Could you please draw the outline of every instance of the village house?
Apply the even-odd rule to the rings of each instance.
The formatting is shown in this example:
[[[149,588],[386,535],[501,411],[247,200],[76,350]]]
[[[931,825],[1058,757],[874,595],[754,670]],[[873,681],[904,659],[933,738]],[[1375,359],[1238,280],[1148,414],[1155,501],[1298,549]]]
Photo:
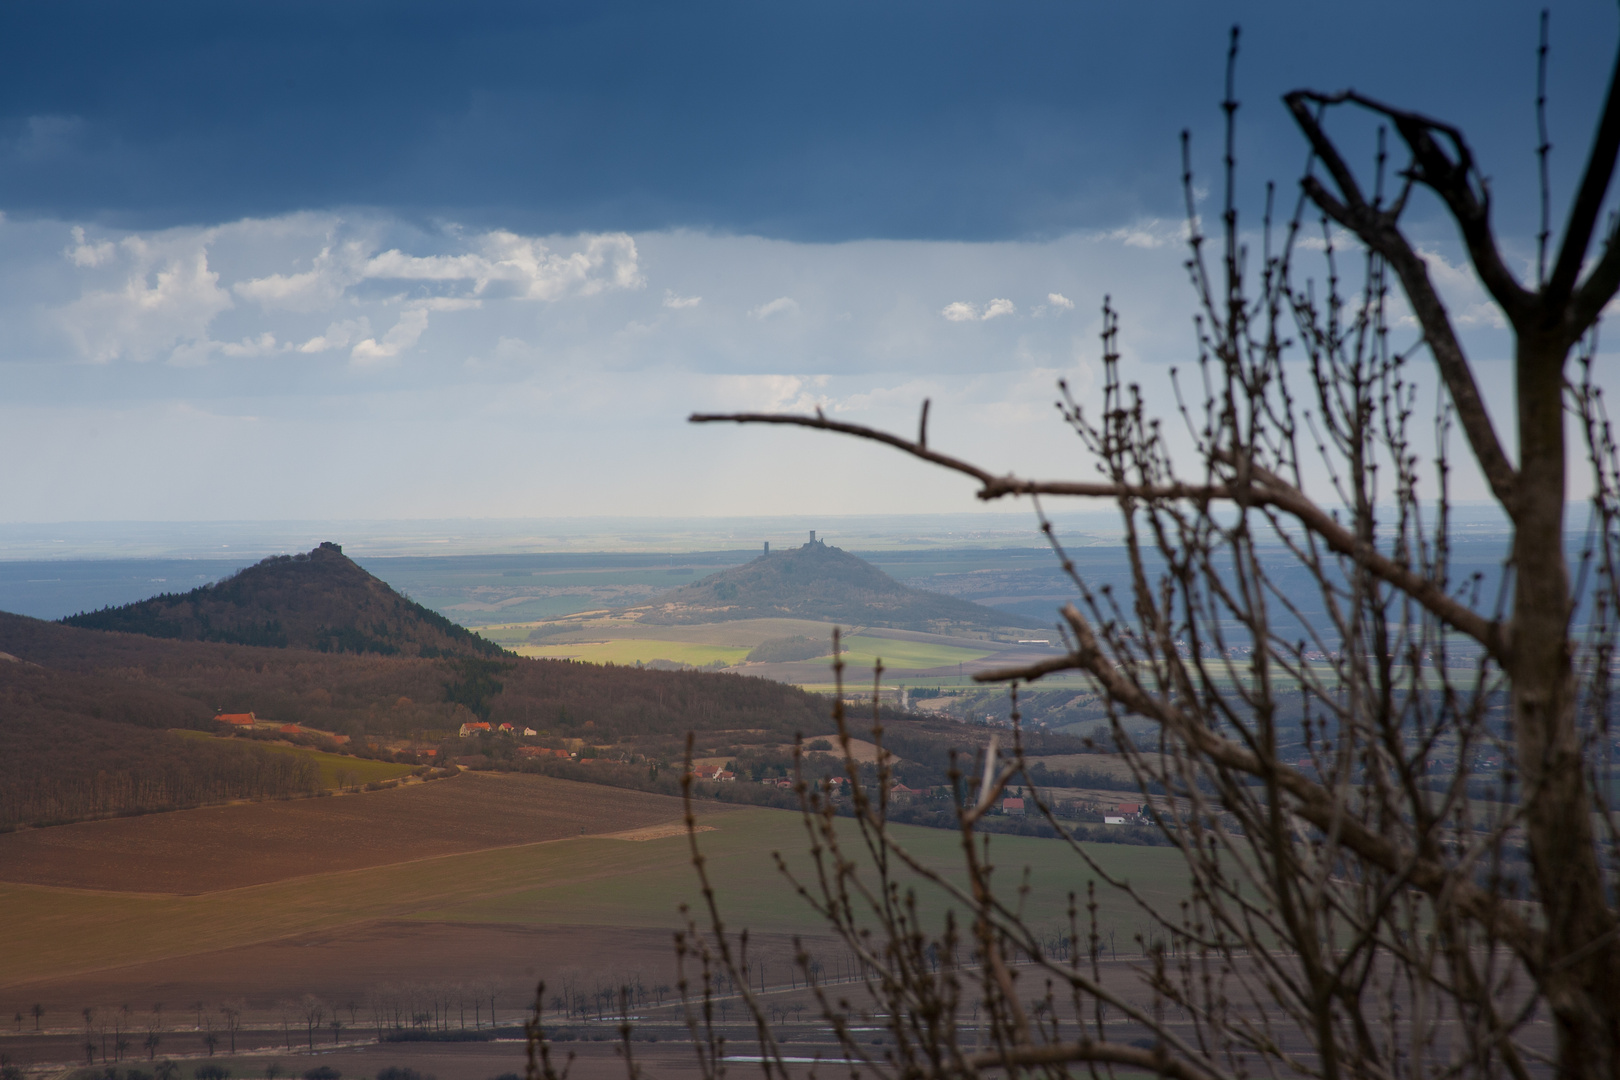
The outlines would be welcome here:
[[[1116,806],[1112,814],[1104,814],[1104,824],[1116,825],[1137,824],[1144,824],[1142,816],[1143,805],[1136,803],[1121,803]]]
[[[487,722],[469,722],[461,725],[458,733],[460,737],[465,738],[477,734],[488,734],[491,729],[491,725]]]
[[[1011,816],[1024,816],[1026,811],[1024,798],[1019,797],[1007,797],[1002,800],[1001,807],[1002,813]]]
[[[234,728],[252,728],[257,722],[256,714],[250,712],[245,713],[220,713],[215,716],[216,721],[226,724]]]

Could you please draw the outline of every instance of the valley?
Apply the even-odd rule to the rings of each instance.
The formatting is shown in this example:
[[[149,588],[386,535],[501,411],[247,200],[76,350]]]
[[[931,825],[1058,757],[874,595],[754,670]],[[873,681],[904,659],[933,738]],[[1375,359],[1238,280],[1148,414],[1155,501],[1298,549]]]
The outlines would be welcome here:
[[[302,1071],[324,1062],[342,1071],[404,1065],[479,1080],[523,1056],[516,1028],[543,979],[547,1024],[590,1055],[592,1041],[615,1038],[612,1011],[598,1011],[604,987],[636,986],[644,1052],[678,1071],[691,1049],[657,1043],[683,1037],[671,932],[683,924],[682,907],[700,901],[679,800],[539,778],[466,773],[426,785],[340,798],[187,811],[0,835],[0,1010],[44,1017],[41,1033],[5,1037],[11,1060],[67,1069],[89,1042],[158,1036],[157,1055],[194,1064],[214,1058],[243,1076],[261,1076],[272,1061]],[[795,948],[806,948],[834,986],[851,970],[847,956],[769,860],[779,850],[795,873],[806,873],[801,818],[791,811],[698,804],[696,834],[727,921],[750,928],[758,971],[771,1000],[803,1008],[805,994],[791,964]],[[1034,924],[1055,931],[1064,924],[1069,894],[1089,881],[1058,841],[999,836],[990,841],[999,864],[1030,869],[1026,907]],[[1183,892],[1181,859],[1170,849],[1103,844],[1094,850],[1101,866],[1155,900],[1175,904]],[[961,840],[948,831],[895,826],[895,837],[923,863],[953,877]],[[1098,923],[1128,961],[1142,918],[1126,896],[1101,889]],[[950,903],[937,890],[917,881],[924,922],[937,927]],[[810,1048],[826,1036],[806,1022],[799,1038]],[[437,1031],[480,1036],[470,1042],[435,1042]],[[228,1054],[222,1008],[236,1019]],[[492,1008],[503,1029],[488,1027]]]
[[[1004,694],[972,683],[976,671],[1052,654],[1053,640],[1020,615],[898,581],[871,563],[822,543],[746,559],[728,552],[685,560],[578,556],[539,575],[501,561],[424,566],[370,562],[416,584],[409,594],[325,543],[304,555],[273,557],[192,589],[99,608],[55,623],[0,613],[0,800],[0,1010],[43,1018],[36,1034],[19,1022],[3,1044],[10,1061],[65,1076],[75,1060],[103,1069],[126,1059],[128,1026],[143,1027],[148,1059],[218,1060],[241,1076],[257,1076],[291,1056],[345,1070],[399,1065],[484,1080],[543,978],[562,1037],[587,1048],[581,1076],[606,1075],[613,1062],[589,1047],[612,1027],[601,1005],[608,987],[636,986],[647,1039],[681,1037],[671,934],[702,899],[692,861],[695,836],[727,924],[748,927],[764,987],[785,1012],[808,1001],[792,958],[802,946],[834,983],[857,969],[773,860],[811,879],[797,779],[831,798],[839,831],[850,808],[846,782],[896,784],[889,827],[922,868],[961,883],[953,787],[1008,721]],[[1181,859],[1136,828],[1100,824],[1132,787],[1109,755],[1075,735],[1100,715],[1082,686],[1058,683],[1027,696],[1026,745],[1099,868],[1172,905],[1183,895]],[[1097,886],[1098,922],[1121,944],[1142,928],[1134,902],[1084,866],[1041,819],[1005,812],[980,827],[1006,873],[1029,874],[1024,905],[1042,931],[1060,935],[1073,893]],[[912,582],[985,582],[1016,553],[973,551],[908,562]],[[839,628],[853,760],[842,760],[833,721],[832,630]],[[911,872],[920,918],[937,928],[958,902]],[[679,1076],[686,1052],[653,1051]],[[827,1038],[810,1023],[805,1045]]]

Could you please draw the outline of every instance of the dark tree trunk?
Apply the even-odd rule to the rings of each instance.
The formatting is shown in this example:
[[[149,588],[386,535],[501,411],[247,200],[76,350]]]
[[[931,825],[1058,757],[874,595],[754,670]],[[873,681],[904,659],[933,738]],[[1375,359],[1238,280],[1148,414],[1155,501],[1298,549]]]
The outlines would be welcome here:
[[[1518,483],[1510,510],[1514,522],[1512,639],[1509,664],[1513,730],[1525,801],[1525,827],[1533,873],[1546,924],[1545,956],[1541,979],[1556,1026],[1560,1072],[1569,1078],[1613,1076],[1620,1039],[1620,1005],[1612,946],[1591,947],[1612,929],[1590,820],[1591,807],[1575,714],[1577,699],[1572,661],[1570,580],[1565,557],[1563,523],[1567,483],[1563,368],[1570,343],[1553,332],[1519,335],[1516,362],[1520,454]]]

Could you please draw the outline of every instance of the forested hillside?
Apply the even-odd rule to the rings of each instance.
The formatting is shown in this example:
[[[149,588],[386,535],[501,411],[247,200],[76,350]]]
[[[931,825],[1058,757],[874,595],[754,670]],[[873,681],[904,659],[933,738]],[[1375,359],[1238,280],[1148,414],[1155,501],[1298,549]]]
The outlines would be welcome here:
[[[501,648],[398,593],[347,558],[337,544],[323,543],[307,554],[270,557],[219,582],[179,594],[166,594],[133,604],[71,616],[61,621],[75,627],[136,633],[153,637],[344,653],[369,653],[388,656],[499,656]]]
[[[213,729],[212,710],[195,700],[146,680],[84,672],[66,672],[18,660],[0,662],[0,831],[17,826],[186,807],[235,799],[285,797],[316,792],[315,768],[309,761],[269,752],[258,746],[176,737],[167,728]]]
[[[716,743],[774,744],[831,730],[825,701],[790,686],[736,675],[665,671],[517,658],[358,655],[171,639],[93,630],[0,613],[0,651],[18,659],[0,662],[0,784],[11,795],[0,803],[0,827],[250,797],[272,797],[301,792],[314,782],[305,776],[277,772],[254,746],[175,738],[163,728],[216,729],[215,712],[253,712],[262,720],[353,736],[355,750],[399,740],[456,744],[458,725],[475,719],[534,727],[550,745],[575,738],[613,753],[674,759],[689,729]]]

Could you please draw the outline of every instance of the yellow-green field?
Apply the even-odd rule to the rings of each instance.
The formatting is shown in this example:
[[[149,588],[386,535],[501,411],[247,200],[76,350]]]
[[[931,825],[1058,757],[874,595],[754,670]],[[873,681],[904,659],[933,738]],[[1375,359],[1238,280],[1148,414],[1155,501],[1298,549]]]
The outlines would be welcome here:
[[[318,768],[320,784],[328,790],[396,779],[411,774],[415,767],[410,765],[365,759],[319,751],[312,748],[272,743],[256,742],[252,744],[270,752],[306,757],[314,761]],[[186,738],[213,739],[220,738],[207,733],[186,729],[173,729],[172,733]]]
[[[360,870],[332,872],[222,892],[185,896],[90,891],[0,883],[0,985],[240,946],[379,919],[545,926],[673,927],[679,924],[678,905],[699,899],[684,834],[643,841],[586,837],[436,857]],[[773,867],[770,851],[781,850],[802,869],[805,838],[799,814],[752,808],[703,818],[713,829],[700,837],[728,924],[763,931],[806,932],[818,928],[814,917]],[[1071,890],[1083,895],[1089,873],[1064,845],[1056,841],[996,836],[990,852],[1008,892],[1015,891],[1024,866],[1031,867],[1031,891],[1023,904],[1031,922],[1042,926],[1062,922]],[[1168,849],[1096,844],[1090,850],[1102,865],[1130,881],[1162,909],[1173,910],[1184,891],[1181,859]],[[960,838],[950,831],[897,827],[894,834],[928,865],[948,869],[960,861]],[[1099,888],[1102,922],[1125,934],[1141,921],[1136,909],[1120,895]],[[936,889],[919,890],[929,920],[938,920],[947,903]]]
[[[740,664],[752,648],[771,638],[801,636],[828,641],[827,659],[800,663],[802,671],[774,673],[771,677],[793,680],[808,677],[819,681],[830,661],[832,624],[790,619],[759,619],[675,626],[650,625],[635,620],[594,618],[580,620],[577,628],[548,636],[537,643],[527,643],[527,633],[536,623],[475,628],[524,657],[567,659],[596,663],[633,664],[661,659],[695,666]],[[937,642],[904,640],[862,634],[857,626],[842,638],[845,661],[855,682],[869,680],[867,673],[879,658],[891,673],[946,667],[978,660],[1005,646],[989,642],[979,649]]]
[[[569,630],[546,637],[544,644],[629,638],[645,640],[723,645],[751,649],[769,638],[805,636],[829,641],[835,624],[815,621],[783,618],[738,620],[715,623],[675,625],[657,625],[634,619],[598,617],[471,627],[473,631],[506,646],[526,643],[529,632],[540,626],[566,626]]]

